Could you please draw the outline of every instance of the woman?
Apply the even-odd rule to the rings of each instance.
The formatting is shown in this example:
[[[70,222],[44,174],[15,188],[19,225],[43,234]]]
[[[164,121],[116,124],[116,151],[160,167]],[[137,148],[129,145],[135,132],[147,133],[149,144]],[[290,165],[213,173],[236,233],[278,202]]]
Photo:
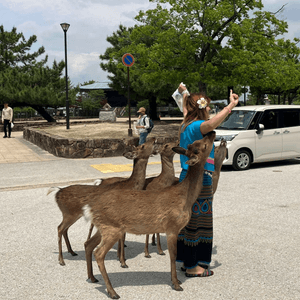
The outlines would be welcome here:
[[[212,173],[214,170],[214,147],[205,165],[205,169],[203,181],[203,187],[201,192],[192,209],[192,215],[189,223],[179,234],[177,244],[177,261],[183,262],[182,270],[187,272],[184,274],[188,277],[204,277],[213,275],[213,271],[209,270],[209,265],[211,261],[213,236],[212,202],[213,198],[212,187]],[[204,135],[213,130],[228,116],[231,111],[238,103],[238,95],[234,94],[230,90],[230,104],[227,106],[214,117],[209,120],[209,107],[210,99],[201,93],[196,93],[188,95],[188,93],[183,93],[187,88],[181,84],[177,90],[184,95],[183,108],[184,119],[181,125],[180,134],[180,146],[187,149],[188,145],[193,143],[196,140],[202,139]],[[180,182],[186,177],[188,166],[185,162],[189,159],[186,156],[180,155],[182,171],[180,175]]]

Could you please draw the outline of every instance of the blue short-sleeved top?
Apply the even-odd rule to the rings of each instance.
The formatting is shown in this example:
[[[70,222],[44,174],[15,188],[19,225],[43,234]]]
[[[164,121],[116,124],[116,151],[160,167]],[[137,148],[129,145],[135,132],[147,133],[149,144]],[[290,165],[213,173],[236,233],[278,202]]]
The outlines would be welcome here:
[[[195,140],[199,140],[203,139],[203,136],[200,130],[200,126],[204,121],[205,120],[201,120],[197,121],[194,121],[186,127],[184,131],[180,133],[180,146],[186,149],[187,149],[188,145],[193,143]],[[204,167],[205,170],[210,171],[214,171],[214,145],[210,154]],[[188,168],[188,164],[187,166],[186,162],[188,159],[188,157],[184,155],[180,155],[181,168],[185,170],[189,169]]]

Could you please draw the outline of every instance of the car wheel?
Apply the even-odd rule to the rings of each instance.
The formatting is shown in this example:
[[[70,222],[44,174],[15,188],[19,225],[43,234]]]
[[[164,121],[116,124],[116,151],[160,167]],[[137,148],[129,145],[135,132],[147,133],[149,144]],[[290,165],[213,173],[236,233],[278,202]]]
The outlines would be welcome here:
[[[249,169],[251,162],[251,156],[248,150],[240,150],[236,152],[233,159],[233,168],[238,171],[245,170]]]

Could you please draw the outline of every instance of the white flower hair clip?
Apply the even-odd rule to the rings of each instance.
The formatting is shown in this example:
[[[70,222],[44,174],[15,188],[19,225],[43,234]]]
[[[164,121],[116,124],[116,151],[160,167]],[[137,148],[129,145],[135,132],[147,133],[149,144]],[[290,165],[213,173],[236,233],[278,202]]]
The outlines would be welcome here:
[[[202,109],[207,107],[207,100],[206,102],[205,98],[201,97],[203,98],[200,98],[197,102],[198,106],[199,104],[199,109]]]

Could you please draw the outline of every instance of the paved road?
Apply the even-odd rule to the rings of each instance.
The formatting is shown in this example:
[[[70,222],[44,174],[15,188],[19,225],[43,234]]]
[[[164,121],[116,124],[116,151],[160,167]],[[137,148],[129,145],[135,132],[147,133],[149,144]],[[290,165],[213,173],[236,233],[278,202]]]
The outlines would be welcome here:
[[[150,246],[152,258],[147,260],[143,255],[144,236],[128,235],[126,253],[128,269],[122,269],[116,258],[116,246],[109,252],[106,259],[106,266],[113,285],[122,299],[193,299],[197,298],[213,300],[244,299],[254,300],[259,299],[299,299],[300,291],[299,285],[300,245],[299,236],[300,218],[299,195],[299,160],[291,160],[283,162],[254,165],[250,170],[243,172],[234,172],[230,167],[222,170],[218,189],[214,201],[214,246],[212,265],[215,275],[209,278],[186,278],[182,272],[178,270],[178,277],[183,283],[184,292],[177,292],[171,289],[169,256],[158,256],[155,247]],[[61,220],[61,214],[54,200],[54,194],[46,195],[50,186],[65,186],[77,181],[90,185],[95,178],[114,176],[128,176],[130,171],[106,173],[110,168],[94,168],[105,164],[118,165],[117,170],[128,168],[129,161],[122,157],[113,158],[72,160],[53,157],[29,144],[24,145],[39,157],[40,161],[0,163],[1,176],[0,185],[1,217],[0,276],[0,299],[37,299],[41,300],[71,299],[108,299],[103,280],[94,261],[94,270],[99,283],[93,284],[87,281],[83,243],[86,238],[89,225],[81,218],[70,230],[69,234],[73,248],[79,255],[73,258],[67,253],[64,243],[63,248],[66,266],[59,266],[57,259],[57,227]],[[147,175],[160,173],[159,157],[153,157],[147,169]],[[168,255],[165,235],[162,235],[162,246]],[[179,163],[175,168],[179,172]],[[43,160],[44,155],[48,160]]]

